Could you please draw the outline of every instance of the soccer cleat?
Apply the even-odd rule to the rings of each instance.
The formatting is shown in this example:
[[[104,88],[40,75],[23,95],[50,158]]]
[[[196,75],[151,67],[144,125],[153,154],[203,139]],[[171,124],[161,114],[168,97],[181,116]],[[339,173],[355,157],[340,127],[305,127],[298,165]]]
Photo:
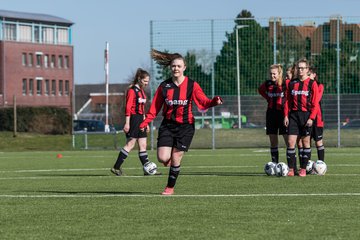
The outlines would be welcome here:
[[[302,177],[306,177],[306,169],[301,168],[299,172],[299,176]]]
[[[122,176],[123,174],[122,170],[120,169],[111,168],[111,170],[110,171],[117,176]]]
[[[174,193],[174,188],[166,187],[164,191],[163,190],[162,195],[173,195]]]
[[[292,168],[290,168],[287,176],[291,176],[290,177],[294,176],[294,169]]]

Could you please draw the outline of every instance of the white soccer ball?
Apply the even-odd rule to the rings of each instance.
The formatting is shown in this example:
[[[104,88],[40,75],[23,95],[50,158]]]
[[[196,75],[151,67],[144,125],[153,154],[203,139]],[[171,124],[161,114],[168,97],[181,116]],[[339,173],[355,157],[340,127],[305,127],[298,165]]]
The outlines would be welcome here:
[[[320,160],[317,160],[314,164],[314,170],[317,175],[325,175],[325,174],[327,170],[327,166],[325,162]]]
[[[150,175],[155,175],[157,171],[157,166],[154,162],[150,162],[150,161],[146,163],[145,163],[143,167],[144,172],[145,172]]]
[[[272,162],[269,162],[265,164],[264,169],[265,173],[269,176],[273,176],[275,175],[275,171],[276,163]]]
[[[311,160],[309,160],[306,167],[306,173],[309,174],[313,174],[314,172],[314,164],[315,162]]]
[[[289,168],[288,165],[283,162],[278,162],[280,163],[276,164],[275,169],[275,175],[279,177],[286,176],[287,176],[289,172]]]

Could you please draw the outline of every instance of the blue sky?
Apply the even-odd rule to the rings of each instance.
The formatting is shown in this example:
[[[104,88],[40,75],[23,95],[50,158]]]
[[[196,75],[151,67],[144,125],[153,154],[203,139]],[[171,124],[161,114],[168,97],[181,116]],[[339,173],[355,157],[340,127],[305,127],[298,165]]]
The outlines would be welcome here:
[[[243,9],[249,10],[255,17],[264,18],[273,16],[290,17],[304,17],[327,16],[338,14],[345,16],[359,16],[360,0],[300,0],[296,1],[284,0],[186,0],[175,1],[161,0],[88,0],[84,1],[72,0],[63,0],[59,1],[49,0],[1,0],[0,9],[5,10],[49,14],[68,19],[75,23],[73,27],[73,38],[75,65],[75,84],[104,83],[104,74],[103,57],[106,40],[110,45],[110,83],[126,83],[138,67],[149,67],[150,63],[149,53],[150,47],[149,25],[151,20],[204,19],[233,19]]]

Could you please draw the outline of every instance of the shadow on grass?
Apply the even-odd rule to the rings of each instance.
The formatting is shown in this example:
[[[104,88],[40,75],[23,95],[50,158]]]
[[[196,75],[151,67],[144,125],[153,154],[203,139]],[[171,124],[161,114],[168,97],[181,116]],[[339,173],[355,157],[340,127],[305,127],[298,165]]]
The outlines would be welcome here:
[[[120,191],[57,191],[53,190],[49,191],[44,190],[42,191],[36,191],[40,193],[54,194],[65,195],[63,194],[70,195],[85,195],[89,194],[100,195],[151,195],[158,194],[158,191],[157,193],[151,192],[138,192]]]
[[[238,172],[181,172],[180,175],[187,175],[191,176],[192,175],[197,176],[195,175],[204,176],[267,176],[263,173],[256,173]]]

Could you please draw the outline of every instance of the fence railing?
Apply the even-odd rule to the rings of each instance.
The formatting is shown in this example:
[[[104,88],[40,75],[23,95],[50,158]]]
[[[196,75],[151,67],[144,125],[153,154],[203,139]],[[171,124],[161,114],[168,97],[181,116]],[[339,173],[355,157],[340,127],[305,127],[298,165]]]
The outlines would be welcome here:
[[[213,94],[224,96],[225,104],[214,109],[214,116],[246,116],[248,126],[265,126],[265,119],[266,105],[257,92],[258,86],[268,78],[268,69],[271,64],[276,63],[282,64],[285,68],[293,65],[299,58],[306,57],[315,66],[320,80],[324,85],[325,90],[322,102],[325,125],[325,137],[327,130],[331,132],[330,139],[325,138],[325,143],[337,146],[352,146],[360,141],[356,131],[349,135],[349,131],[342,127],[345,122],[360,119],[360,61],[358,57],[360,48],[360,17],[329,16],[331,17],[297,18],[287,18],[275,17],[266,19],[262,18],[243,18],[224,20],[188,20],[166,21],[152,21],[150,25],[151,47],[161,51],[177,52],[185,56],[187,63],[187,75],[197,81],[210,98]],[[151,85],[152,95],[160,82],[167,77],[168,73],[152,62],[152,75],[154,80]],[[211,136],[213,149],[219,141],[219,136],[215,133]],[[236,126],[236,121],[229,119],[231,126]],[[212,120],[217,118],[212,118],[211,126],[219,126]],[[245,138],[251,138],[252,132]],[[212,116],[211,110],[206,114]],[[160,124],[156,120],[154,126]],[[152,142],[156,140],[152,134]],[[240,141],[238,147],[242,146]],[[237,146],[235,142],[232,146]]]

